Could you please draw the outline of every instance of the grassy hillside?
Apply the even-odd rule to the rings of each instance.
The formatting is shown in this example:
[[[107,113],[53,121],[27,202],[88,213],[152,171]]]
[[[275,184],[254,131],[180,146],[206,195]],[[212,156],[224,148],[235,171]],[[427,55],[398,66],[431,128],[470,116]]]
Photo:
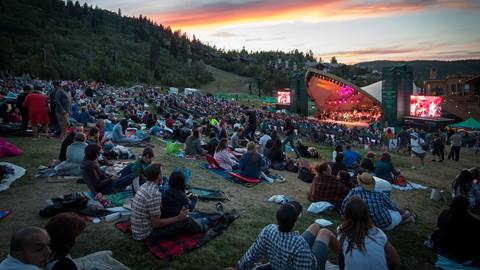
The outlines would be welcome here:
[[[251,78],[245,77],[221,70],[212,66],[207,65],[206,70],[212,74],[214,78],[213,81],[200,87],[204,91],[212,93],[238,93],[249,94],[249,84],[254,80]],[[253,88],[252,91],[256,91]]]

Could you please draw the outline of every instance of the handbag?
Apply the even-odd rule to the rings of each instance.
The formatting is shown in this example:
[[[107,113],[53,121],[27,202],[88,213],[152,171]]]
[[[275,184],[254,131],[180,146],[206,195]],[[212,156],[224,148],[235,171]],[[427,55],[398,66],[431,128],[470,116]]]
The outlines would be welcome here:
[[[315,175],[312,173],[311,173],[309,169],[305,167],[302,167],[299,171],[298,175],[298,179],[299,179],[307,183],[312,183],[313,180]]]
[[[289,159],[290,160],[287,160],[285,167],[286,170],[292,172],[297,173],[299,169],[298,163],[297,165],[293,160]]]

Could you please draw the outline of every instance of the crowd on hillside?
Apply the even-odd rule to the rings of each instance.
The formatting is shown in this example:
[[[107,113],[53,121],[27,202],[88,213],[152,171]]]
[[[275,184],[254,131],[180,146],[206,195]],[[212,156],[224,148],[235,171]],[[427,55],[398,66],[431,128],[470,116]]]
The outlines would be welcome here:
[[[331,161],[316,165],[307,171],[311,176],[311,186],[307,197],[312,202],[330,202],[343,218],[342,224],[333,232],[314,223],[301,235],[296,230],[296,222],[303,208],[297,201],[282,204],[276,214],[277,223],[266,226],[245,254],[238,262],[237,269],[252,269],[262,256],[269,262],[255,269],[324,269],[331,250],[339,255],[340,265],[346,269],[399,269],[400,257],[384,232],[405,223],[416,223],[417,217],[414,209],[398,207],[390,196],[391,186],[400,182],[403,174],[394,166],[389,152],[397,152],[411,155],[412,169],[425,165],[426,155],[431,149],[433,161],[444,161],[445,142],[451,143],[448,159],[459,160],[462,142],[469,133],[443,129],[430,134],[420,130],[405,129],[395,130],[374,121],[368,128],[353,128],[332,124],[322,124],[312,119],[290,114],[273,112],[265,108],[255,109],[209,95],[186,95],[163,94],[153,89],[133,88],[119,88],[92,82],[68,81],[44,81],[25,76],[16,77],[3,74],[0,82],[2,130],[29,137],[31,128],[34,140],[40,140],[39,133],[44,132],[46,140],[55,135],[60,138],[61,150],[52,165],[58,175],[80,176],[92,193],[106,195],[120,192],[132,185],[135,194],[132,201],[131,225],[133,239],[154,242],[181,234],[192,234],[206,231],[207,227],[202,221],[189,214],[196,207],[196,197],[189,194],[186,176],[180,171],[174,171],[165,180],[162,169],[148,143],[152,136],[183,143],[185,155],[212,158],[221,169],[238,171],[240,176],[250,179],[262,179],[270,182],[283,181],[271,171],[290,170],[291,164],[299,166],[300,157],[319,157],[315,147],[307,146],[309,141],[325,143],[333,148]],[[480,267],[480,255],[476,249],[468,249],[480,240],[478,212],[480,204],[479,168],[461,171],[452,183],[452,201],[449,208],[439,216],[437,230],[431,234],[430,243],[438,255],[439,265],[455,264],[471,268]],[[59,214],[50,220],[45,228],[28,227],[18,230],[11,239],[10,254],[0,265],[0,269],[81,269],[69,255],[76,238],[85,228],[84,221],[74,214]],[[127,147],[133,145],[145,147],[141,156],[116,174],[107,169],[112,164],[108,154],[112,147]],[[355,149],[359,144],[370,150],[364,158]],[[294,152],[295,158],[289,158],[289,152]],[[477,148],[480,140],[477,134],[476,140]]]

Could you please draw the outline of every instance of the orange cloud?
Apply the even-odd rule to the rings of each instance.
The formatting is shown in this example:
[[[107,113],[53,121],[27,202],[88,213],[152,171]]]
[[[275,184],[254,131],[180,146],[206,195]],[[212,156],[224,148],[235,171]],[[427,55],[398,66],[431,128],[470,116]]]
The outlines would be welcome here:
[[[479,5],[466,1],[432,0],[405,1],[399,0],[394,2],[380,3],[368,2],[364,3],[336,0],[327,0],[323,1],[305,0],[294,1],[284,0],[260,0],[241,4],[217,3],[190,9],[186,9],[173,12],[169,12],[149,14],[152,19],[162,24],[171,26],[172,28],[193,29],[217,27],[242,23],[275,22],[294,20],[319,21],[328,20],[345,20],[366,17],[373,17],[382,16],[420,11],[429,8],[434,8],[479,9]]]

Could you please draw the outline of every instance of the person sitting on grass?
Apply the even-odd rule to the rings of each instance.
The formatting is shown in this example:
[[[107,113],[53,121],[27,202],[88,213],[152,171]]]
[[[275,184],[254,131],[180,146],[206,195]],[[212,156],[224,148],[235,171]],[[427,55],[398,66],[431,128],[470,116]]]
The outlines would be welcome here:
[[[151,164],[145,171],[146,183],[142,185],[134,197],[131,204],[132,211],[131,216],[131,226],[133,239],[141,241],[146,240],[155,243],[163,239],[173,238],[179,234],[194,233],[200,232],[205,228],[188,218],[189,209],[183,207],[177,215],[167,218],[162,218],[162,194],[158,188],[162,183],[161,164]]]
[[[233,148],[240,148],[245,146],[247,141],[244,136],[244,131],[242,127],[239,127],[234,133],[231,137],[231,144]]]
[[[20,229],[15,232],[10,241],[10,253],[0,264],[0,270],[42,270],[47,264],[51,253],[50,246],[50,238],[46,230],[38,227],[26,227]]]
[[[191,155],[200,156],[206,154],[207,151],[202,148],[201,145],[201,135],[199,130],[195,129],[190,136],[186,139],[185,144],[185,155]]]
[[[106,195],[115,193],[123,191],[128,185],[132,184],[133,177],[131,175],[127,175],[119,178],[116,176],[107,176],[100,168],[99,164],[97,160],[100,155],[101,147],[97,144],[90,144],[85,149],[85,156],[80,166],[82,174],[83,179],[91,191],[95,193],[101,193]]]
[[[80,268],[72,258],[71,259],[70,253],[75,244],[78,237],[86,228],[86,222],[81,217],[74,213],[67,213],[59,213],[49,221],[45,227],[50,236],[51,240],[50,244],[52,253],[49,263],[45,269],[46,270],[80,270]]]
[[[398,269],[400,262],[400,258],[396,250],[391,244],[383,231],[374,225],[369,216],[368,208],[364,201],[358,197],[354,196],[349,199],[346,204],[344,214],[344,220],[337,230],[339,244],[342,248],[342,257],[344,264],[344,270],[351,270],[390,269]]]
[[[315,177],[311,185],[310,191],[308,195],[308,199],[312,202],[325,201],[332,203],[336,209],[340,208],[343,200],[350,190],[349,185],[350,185],[349,181],[345,183],[331,174],[332,170],[328,162],[326,162],[319,165],[315,166]]]
[[[74,131],[69,133],[62,142],[59,155],[59,161],[62,162],[66,160],[67,159],[66,154],[68,146],[72,144],[77,133],[84,133],[84,128],[83,124],[79,123],[78,122],[75,126]]]
[[[353,150],[352,150],[350,145],[347,145],[346,148],[345,152],[343,153],[344,157],[343,162],[347,168],[351,168],[353,163],[357,162],[357,163],[361,161],[361,157],[359,153]]]
[[[436,251],[438,257],[436,267],[443,269],[451,269],[445,266],[453,264],[460,265],[464,267],[454,269],[480,269],[480,253],[476,247],[480,241],[480,221],[469,213],[469,202],[467,198],[460,196],[456,196],[452,201],[449,208],[441,213],[437,221],[438,230],[434,231],[430,238],[433,243],[433,247]]]
[[[452,197],[462,196],[468,199],[471,209],[480,209],[480,185],[474,181],[475,179],[474,174],[472,174],[472,170],[462,170],[455,178],[452,183]]]
[[[228,149],[228,142],[226,138],[222,138],[224,139],[221,139],[215,150],[214,158],[220,166],[222,168],[226,170],[237,170],[239,169],[239,165],[237,160],[236,159],[233,155]]]
[[[282,144],[281,140],[278,138],[273,141],[273,142],[272,146],[267,156],[266,157],[271,163],[271,168],[274,169],[278,170],[282,170],[286,167],[285,155],[282,150]]]
[[[267,176],[267,175],[264,171],[265,169],[268,173],[268,169],[265,161],[261,155],[257,153],[256,146],[252,141],[247,144],[247,153],[243,154],[240,159],[239,163],[240,175],[247,178],[258,179],[262,178],[271,183],[273,183],[273,179]]]
[[[85,142],[85,135],[82,133],[76,133],[75,135],[74,142],[67,147],[66,156],[66,160],[62,162],[56,166],[54,168],[58,175],[63,176],[80,176],[81,174],[80,164],[81,164],[84,158],[85,154],[85,148],[88,146]]]
[[[154,153],[152,148],[148,147],[143,150],[141,157],[134,162],[131,166],[131,172],[134,176],[135,177],[139,177],[139,185],[141,186],[146,181],[144,173],[145,169],[152,163],[154,157]],[[122,173],[122,171],[121,170],[120,175],[126,175],[129,171]]]
[[[375,168],[374,164],[375,162],[375,158],[376,154],[373,152],[369,151],[367,154],[367,157],[363,159],[360,165],[363,169],[364,169],[369,173],[373,173],[375,172]]]
[[[168,183],[168,189],[163,192],[162,197],[162,211],[161,218],[168,218],[176,216],[179,214],[183,207],[187,208],[190,212],[194,210],[197,200],[196,196],[190,196],[190,198],[187,197],[186,192],[187,188],[186,187],[185,178],[184,174],[180,171],[173,171],[170,175]]]
[[[357,176],[359,187],[351,189],[347,196],[344,198],[341,209],[342,209],[341,214],[345,213],[347,204],[351,197],[357,196],[364,200],[367,205],[369,214],[375,226],[385,230],[391,230],[400,224],[413,223],[415,222],[415,215],[412,210],[399,210],[397,207],[385,193],[380,191],[375,191],[375,181],[372,175],[367,173],[363,173]]]
[[[87,144],[100,144],[99,134],[99,129],[95,127],[93,127],[89,130],[87,138]]]
[[[211,132],[209,138],[209,140],[205,146],[205,149],[209,155],[214,156],[215,152],[215,150],[220,142],[218,141],[222,139],[218,139],[215,132]]]
[[[348,170],[346,166],[343,161],[344,160],[344,156],[343,153],[340,153],[336,155],[335,160],[331,167],[332,171],[331,173],[333,176],[337,176],[339,171],[344,170],[342,171],[346,171]]]
[[[389,153],[385,152],[386,153],[383,153],[380,159],[375,164],[375,176],[376,176],[389,182],[389,183],[393,183],[394,179],[394,175],[395,177],[400,175],[400,171],[396,170],[393,165],[391,161],[391,157]]]
[[[317,224],[310,225],[306,231],[301,235],[294,228],[299,217],[302,211],[302,206],[297,202],[294,201],[280,206],[276,213],[277,224],[272,224],[268,225],[262,230],[253,244],[239,261],[237,267],[231,267],[226,269],[232,270],[239,269],[243,270],[252,269],[254,263],[258,261],[261,257],[265,257],[269,263],[255,269],[269,269],[273,270],[294,269],[324,269],[329,255],[329,250],[340,251],[340,248],[334,234],[327,229],[323,229]]]

